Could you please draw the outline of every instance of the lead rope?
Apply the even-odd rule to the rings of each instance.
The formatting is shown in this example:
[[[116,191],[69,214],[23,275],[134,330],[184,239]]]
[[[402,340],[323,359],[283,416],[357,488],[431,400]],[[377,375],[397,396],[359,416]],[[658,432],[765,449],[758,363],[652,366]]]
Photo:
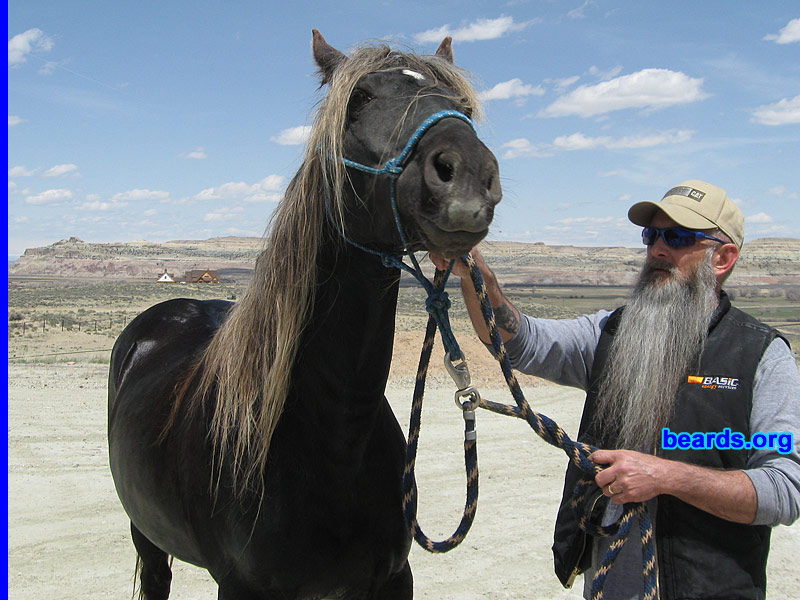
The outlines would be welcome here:
[[[625,503],[621,518],[617,523],[603,527],[589,522],[584,510],[596,476],[603,468],[589,461],[588,456],[597,449],[587,444],[572,441],[563,429],[548,417],[531,409],[524,396],[516,379],[499,333],[483,279],[472,255],[468,254],[460,259],[468,267],[490,335],[494,352],[517,406],[507,405],[484,400],[469,383],[469,375],[463,357],[456,357],[463,362],[454,366],[447,354],[444,363],[460,388],[456,393],[456,402],[462,409],[465,422],[465,466],[467,478],[467,496],[461,521],[455,532],[446,540],[438,542],[432,540],[422,532],[416,517],[416,504],[417,494],[414,475],[426,375],[437,327],[437,319],[431,310],[418,368],[412,406],[403,483],[403,512],[415,540],[428,551],[438,553],[449,551],[463,541],[474,520],[478,496],[478,476],[475,422],[475,408],[479,407],[499,413],[524,419],[540,437],[548,443],[564,450],[570,459],[585,475],[575,487],[571,506],[578,516],[579,525],[587,534],[597,537],[615,537],[594,576],[591,591],[592,600],[603,600],[603,588],[608,571],[628,539],[634,518],[638,518],[642,551],[644,600],[658,599],[658,579],[652,523],[644,503]],[[433,287],[441,295],[449,270],[445,271],[437,270]]]

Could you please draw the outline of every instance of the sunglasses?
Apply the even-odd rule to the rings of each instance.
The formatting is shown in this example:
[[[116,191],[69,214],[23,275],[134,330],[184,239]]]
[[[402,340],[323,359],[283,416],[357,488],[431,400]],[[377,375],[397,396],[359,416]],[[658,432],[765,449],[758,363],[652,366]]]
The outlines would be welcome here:
[[[694,245],[696,241],[706,239],[726,244],[726,241],[699,231],[685,229],[678,227],[661,228],[649,227],[645,227],[642,232],[642,241],[647,246],[654,245],[660,236],[670,248],[688,247]]]

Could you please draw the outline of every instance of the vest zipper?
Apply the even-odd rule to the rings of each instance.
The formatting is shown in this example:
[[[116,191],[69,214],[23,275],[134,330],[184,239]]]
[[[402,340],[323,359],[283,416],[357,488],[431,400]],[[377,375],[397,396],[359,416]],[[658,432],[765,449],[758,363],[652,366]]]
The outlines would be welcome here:
[[[578,564],[574,567],[570,576],[564,586],[565,589],[571,589],[577,576],[583,572],[580,570],[579,565],[581,559],[585,551],[588,534],[584,531],[581,549],[578,555]],[[599,494],[593,502],[588,513],[589,517],[593,512],[595,507],[601,496]]]

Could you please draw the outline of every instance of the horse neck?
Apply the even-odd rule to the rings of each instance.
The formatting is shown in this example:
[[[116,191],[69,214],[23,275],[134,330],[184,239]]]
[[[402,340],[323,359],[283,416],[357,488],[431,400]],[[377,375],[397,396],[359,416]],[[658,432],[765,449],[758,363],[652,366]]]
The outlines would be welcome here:
[[[317,284],[314,304],[308,325],[304,331],[296,366],[295,390],[316,395],[316,400],[310,399],[315,411],[323,411],[329,406],[336,419],[365,414],[377,409],[383,396],[391,362],[399,277],[398,269],[384,267],[380,258],[353,247],[336,238],[322,245],[317,263]]]

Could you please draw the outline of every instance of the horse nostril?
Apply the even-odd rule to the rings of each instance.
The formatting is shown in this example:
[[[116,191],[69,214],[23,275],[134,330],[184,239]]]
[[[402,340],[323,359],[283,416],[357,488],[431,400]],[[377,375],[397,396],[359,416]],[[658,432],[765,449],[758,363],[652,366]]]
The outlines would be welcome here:
[[[453,179],[455,168],[452,163],[444,153],[440,153],[434,160],[434,164],[438,177],[442,182],[447,183]]]

